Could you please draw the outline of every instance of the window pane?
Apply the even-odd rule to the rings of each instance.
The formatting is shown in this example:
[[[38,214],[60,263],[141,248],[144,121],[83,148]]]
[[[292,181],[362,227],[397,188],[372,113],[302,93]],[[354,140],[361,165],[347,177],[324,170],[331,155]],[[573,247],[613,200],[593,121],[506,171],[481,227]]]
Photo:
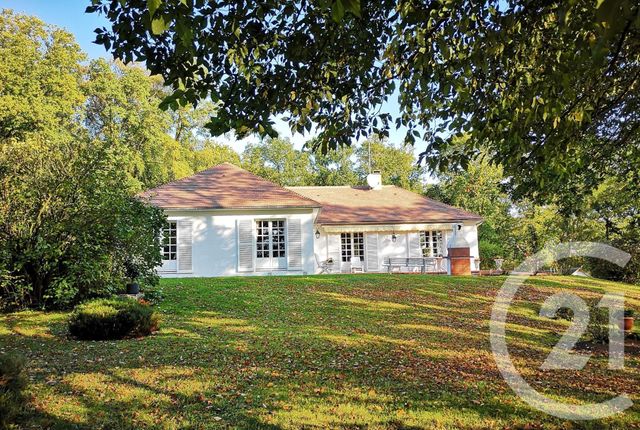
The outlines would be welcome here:
[[[353,256],[356,257],[360,257],[361,260],[363,260],[364,254],[364,234],[362,233],[354,233],[353,236]]]
[[[177,222],[173,221],[169,221],[164,228],[162,232],[162,251],[161,249],[163,260],[176,260],[177,252]]]
[[[344,262],[349,262],[353,252],[352,247],[352,233],[341,233],[341,260]]]

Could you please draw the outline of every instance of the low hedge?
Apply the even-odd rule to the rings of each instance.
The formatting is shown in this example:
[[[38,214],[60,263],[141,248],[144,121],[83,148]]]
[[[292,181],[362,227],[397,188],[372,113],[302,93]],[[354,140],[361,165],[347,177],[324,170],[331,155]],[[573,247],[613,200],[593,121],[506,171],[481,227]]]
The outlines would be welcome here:
[[[100,299],[87,302],[76,307],[69,320],[69,331],[72,336],[84,340],[112,340],[133,337],[147,336],[158,329],[159,317],[152,307],[129,298],[119,298],[117,299]]]
[[[0,429],[4,429],[15,423],[15,419],[19,416],[25,403],[23,392],[27,384],[27,379],[25,369],[25,361],[24,357],[14,354],[0,354]]]

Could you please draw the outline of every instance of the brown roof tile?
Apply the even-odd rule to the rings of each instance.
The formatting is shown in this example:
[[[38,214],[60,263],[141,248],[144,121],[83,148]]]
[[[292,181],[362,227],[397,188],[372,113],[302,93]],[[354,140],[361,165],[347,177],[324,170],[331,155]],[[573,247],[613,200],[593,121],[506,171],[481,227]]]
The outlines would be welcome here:
[[[290,187],[288,188],[323,205],[317,222],[321,224],[368,224],[423,223],[465,221],[482,221],[480,216],[436,201],[423,196],[395,186],[384,186],[377,191],[368,187],[334,186],[327,187]]]
[[[229,163],[223,163],[188,177],[168,183],[144,192],[139,195],[155,206],[165,209],[229,209],[252,208],[258,209],[275,208],[281,208],[320,207],[319,203],[257,176],[241,168]]]

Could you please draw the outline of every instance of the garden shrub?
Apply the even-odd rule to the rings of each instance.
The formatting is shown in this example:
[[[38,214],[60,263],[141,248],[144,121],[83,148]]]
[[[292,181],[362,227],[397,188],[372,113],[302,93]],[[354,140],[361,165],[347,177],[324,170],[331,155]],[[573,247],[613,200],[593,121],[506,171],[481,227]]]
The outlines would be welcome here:
[[[595,305],[589,305],[589,323],[587,327],[587,333],[593,343],[606,344],[609,342],[609,315],[607,309],[598,307]]]
[[[496,268],[495,258],[503,258],[505,252],[501,245],[484,240],[480,240],[479,245],[479,249],[481,264],[481,269],[485,270],[494,269]]]
[[[146,336],[157,330],[159,323],[159,316],[150,306],[128,298],[119,298],[117,299],[98,299],[77,306],[69,319],[69,331],[72,336],[84,340],[112,340],[133,337]]]
[[[147,286],[143,286],[142,291],[144,300],[152,305],[156,305],[162,302],[164,298],[164,292],[161,286],[153,286],[149,285]]]
[[[25,402],[23,392],[27,384],[27,380],[25,372],[24,357],[14,354],[0,354],[0,429],[5,429],[11,424],[20,413]]]

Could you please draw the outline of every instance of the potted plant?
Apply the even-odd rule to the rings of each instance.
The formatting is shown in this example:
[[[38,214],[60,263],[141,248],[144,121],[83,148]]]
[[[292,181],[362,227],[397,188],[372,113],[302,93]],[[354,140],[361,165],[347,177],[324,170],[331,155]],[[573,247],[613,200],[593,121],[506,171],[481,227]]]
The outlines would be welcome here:
[[[136,295],[140,293],[140,288],[137,280],[140,276],[140,272],[138,267],[132,260],[128,259],[125,262],[125,275],[129,280],[126,286],[126,293],[132,295]]]
[[[624,311],[623,318],[622,327],[625,332],[629,332],[632,331],[634,323],[634,310],[630,309],[625,309]]]

